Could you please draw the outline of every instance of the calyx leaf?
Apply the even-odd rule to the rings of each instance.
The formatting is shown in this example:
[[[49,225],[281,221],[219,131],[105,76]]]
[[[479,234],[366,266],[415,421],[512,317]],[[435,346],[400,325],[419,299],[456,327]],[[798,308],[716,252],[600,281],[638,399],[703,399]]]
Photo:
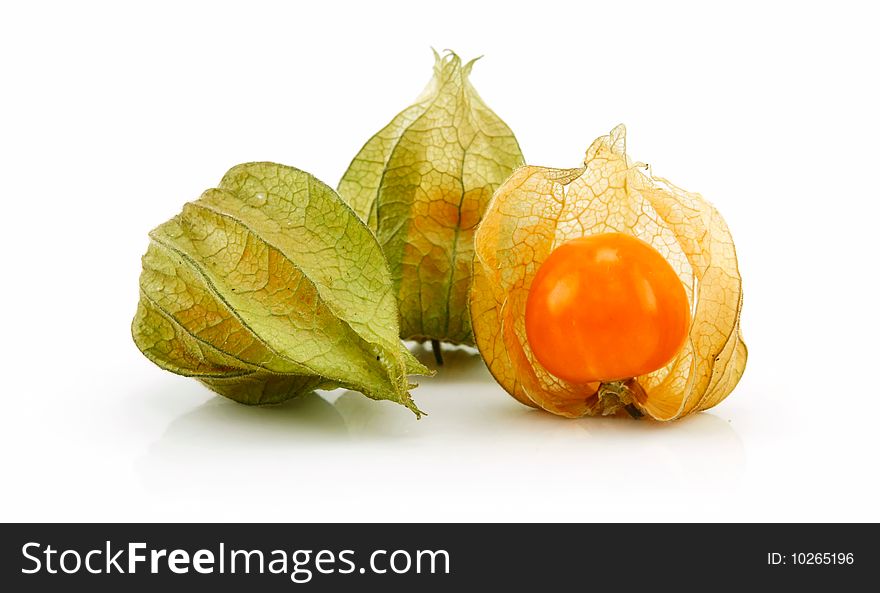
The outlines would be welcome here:
[[[404,110],[364,145],[343,177],[337,189],[375,233],[389,262],[400,311],[401,338],[473,344],[467,301],[473,261],[473,234],[495,189],[523,160],[519,146],[509,127],[485,105],[468,79],[474,60],[463,65],[457,55],[451,52],[442,57],[435,53],[434,77],[416,102]]]
[[[720,213],[699,194],[688,192],[646,172],[644,164],[632,162],[625,153],[625,129],[622,125],[592,143],[580,168],[562,169],[528,166],[520,168],[496,191],[476,235],[476,256],[470,306],[477,345],[493,376],[513,397],[525,404],[568,417],[621,412],[630,402],[638,411],[659,420],[670,420],[716,405],[732,392],[744,371],[748,353],[740,332],[742,289],[733,239]],[[679,275],[690,301],[693,318],[687,343],[667,367],[623,382],[574,384],[555,377],[542,367],[530,350],[524,326],[526,300],[534,275],[555,247],[577,237],[606,232],[629,233],[649,243],[663,255]]]
[[[430,374],[399,341],[397,307],[386,262],[372,233],[332,189],[304,171],[273,163],[248,163],[231,168],[216,188],[207,190],[198,200],[186,204],[181,213],[152,231],[140,281],[140,301],[132,326],[133,339],[143,354],[159,366],[174,373],[196,378],[217,393],[246,404],[277,403],[317,388],[344,387],[362,392],[370,398],[396,401],[421,414],[410,397],[408,374]]]

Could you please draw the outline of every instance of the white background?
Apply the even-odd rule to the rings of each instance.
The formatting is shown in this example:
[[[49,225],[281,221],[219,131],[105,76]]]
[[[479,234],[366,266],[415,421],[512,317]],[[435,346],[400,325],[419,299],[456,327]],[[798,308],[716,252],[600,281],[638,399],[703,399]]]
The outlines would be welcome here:
[[[867,3],[730,3],[492,2],[439,0],[429,3],[125,3],[4,4],[0,12],[0,150],[2,189],[0,297],[0,520],[451,520],[880,521],[877,273],[880,110],[877,19]],[[628,125],[630,155],[652,164],[654,172],[712,200],[726,217],[738,245],[746,298],[742,324],[751,355],[744,380],[718,408],[671,424],[596,419],[564,420],[520,406],[492,381],[479,359],[462,351],[448,352],[448,366],[412,393],[429,416],[419,422],[405,409],[350,393],[311,396],[275,409],[250,409],[216,397],[194,381],[161,371],[140,355],[128,335],[147,232],[218,181],[228,167],[243,161],[272,160],[303,168],[334,186],[361,144],[417,96],[431,74],[430,47],[454,49],[466,59],[484,53],[471,78],[485,100],[515,131],[529,163],[575,167],[592,140],[622,121]]]

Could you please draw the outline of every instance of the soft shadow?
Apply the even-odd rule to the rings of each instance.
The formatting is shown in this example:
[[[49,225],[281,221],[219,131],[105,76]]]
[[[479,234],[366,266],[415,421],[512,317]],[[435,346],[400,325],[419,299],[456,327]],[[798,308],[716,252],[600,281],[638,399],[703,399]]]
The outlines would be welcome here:
[[[135,464],[136,470],[149,489],[173,490],[201,485],[227,486],[229,482],[260,478],[268,466],[277,467],[277,471],[291,471],[299,457],[338,443],[348,443],[349,435],[345,422],[332,404],[313,392],[276,406],[245,406],[221,397],[215,397],[172,421],[162,435]]]
[[[420,406],[430,414],[417,422],[408,410],[390,402],[373,402],[354,392],[342,392],[334,403],[347,424],[353,441],[395,447],[395,456],[406,455],[422,463],[409,469],[405,479],[427,484],[438,481],[491,489],[502,482],[529,493],[536,488],[560,494],[572,491],[572,504],[580,494],[593,501],[604,500],[645,506],[658,499],[646,495],[651,491],[710,497],[737,488],[746,470],[746,451],[737,432],[727,420],[706,411],[669,423],[623,418],[593,418],[567,419],[520,405],[498,389],[473,390],[466,388],[456,390],[445,388],[439,393],[414,394]],[[710,504],[710,498],[698,499]]]
[[[221,397],[216,397],[174,420],[156,444],[175,442],[188,443],[222,440],[223,446],[252,445],[257,441],[264,443],[271,442],[275,444],[292,443],[305,439],[312,440],[323,435],[334,440],[347,435],[345,424],[333,405],[316,393],[312,392],[277,405],[265,406],[246,406]]]
[[[577,430],[590,437],[611,441],[650,438],[656,443],[676,438],[689,443],[697,443],[709,441],[723,441],[741,450],[742,444],[738,434],[730,422],[710,412],[699,412],[671,422],[660,422],[645,418],[635,420],[625,416],[603,417],[586,417],[578,419],[569,419],[544,413],[538,410],[529,410],[515,420],[519,423],[530,423],[537,420],[549,428],[559,423],[571,424],[573,430]]]
[[[346,390],[336,397],[333,405],[343,420],[351,437],[358,440],[383,440],[400,438],[417,432],[421,429],[430,430],[431,426],[426,416],[417,422],[412,411],[399,404],[388,401],[374,401],[357,392]]]
[[[518,470],[545,484],[548,491],[563,490],[572,482],[588,484],[592,493],[630,504],[647,505],[656,500],[649,495],[651,491],[688,495],[698,493],[713,496],[719,492],[735,490],[742,481],[747,465],[746,450],[740,437],[730,422],[712,413],[698,413],[670,423],[624,418],[595,418],[567,419],[536,410],[499,410],[497,416],[485,418],[486,436],[480,455],[503,455],[518,460]]]
[[[437,365],[430,342],[421,343],[410,342],[406,344],[415,357],[423,364],[437,373],[432,377],[414,377],[418,383],[429,381],[434,384],[480,381],[492,382],[493,381],[477,350],[471,347],[442,344],[441,349],[443,360],[443,365]]]

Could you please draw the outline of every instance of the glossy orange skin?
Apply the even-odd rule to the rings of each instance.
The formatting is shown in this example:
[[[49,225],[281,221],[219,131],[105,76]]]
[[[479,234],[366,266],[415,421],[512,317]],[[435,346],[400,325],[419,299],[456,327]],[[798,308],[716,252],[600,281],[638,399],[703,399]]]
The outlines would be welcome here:
[[[673,268],[659,252],[638,238],[620,233],[603,233],[573,240],[557,247],[540,267],[530,287],[525,314],[525,324],[529,346],[540,364],[553,375],[573,383],[621,380],[649,373],[668,364],[682,348],[687,338],[691,319],[689,302],[684,287]]]

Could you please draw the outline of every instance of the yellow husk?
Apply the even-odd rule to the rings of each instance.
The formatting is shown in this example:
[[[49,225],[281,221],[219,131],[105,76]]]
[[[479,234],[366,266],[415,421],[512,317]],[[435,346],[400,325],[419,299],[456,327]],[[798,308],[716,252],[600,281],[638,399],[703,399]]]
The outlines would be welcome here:
[[[743,374],[748,354],[740,332],[742,292],[734,244],[726,223],[716,209],[698,194],[687,192],[648,172],[646,165],[631,162],[625,154],[625,128],[621,125],[591,144],[581,168],[565,169],[525,166],[518,169],[496,190],[475,236],[474,284],[469,298],[475,340],[493,376],[518,401],[562,416],[575,417],[623,412],[619,404],[609,407],[605,397],[599,398],[599,383],[573,384],[553,376],[542,367],[529,349],[524,326],[526,296],[536,271],[556,246],[575,238],[605,232],[629,233],[649,243],[666,258],[679,275],[690,301],[693,320],[688,340],[675,359],[664,368],[636,378],[628,386],[633,405],[649,417],[666,422],[714,406],[730,394]]]

